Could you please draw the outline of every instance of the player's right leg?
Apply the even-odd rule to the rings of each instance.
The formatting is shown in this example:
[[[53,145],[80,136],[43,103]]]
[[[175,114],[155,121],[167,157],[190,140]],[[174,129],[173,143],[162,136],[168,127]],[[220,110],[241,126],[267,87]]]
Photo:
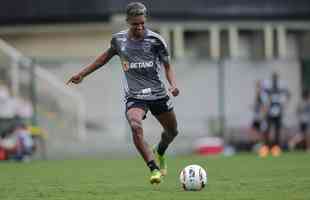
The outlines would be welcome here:
[[[273,145],[271,149],[271,154],[276,157],[281,155],[282,152],[280,144],[280,140],[282,125],[282,118],[280,117],[278,117],[273,119],[275,128],[275,140]]]
[[[143,118],[145,115],[146,111],[141,107],[136,106],[138,107],[133,107],[127,108],[127,119],[129,124],[132,131],[132,135],[134,143],[138,151],[143,158],[145,162],[149,168],[151,172],[150,183],[152,184],[161,182],[161,175],[158,167],[154,159],[154,158],[153,154],[144,138],[143,133],[142,122]]]
[[[255,143],[261,142],[262,139],[260,138],[262,137],[261,134],[261,121],[256,119],[255,118],[252,122],[250,130],[250,133],[251,141]]]
[[[266,126],[267,126],[265,130],[263,132],[263,140],[264,144],[262,145],[258,151],[258,155],[263,158],[267,156],[268,156],[269,152],[270,144],[270,140],[269,136],[270,137],[271,121],[270,119],[267,119]]]

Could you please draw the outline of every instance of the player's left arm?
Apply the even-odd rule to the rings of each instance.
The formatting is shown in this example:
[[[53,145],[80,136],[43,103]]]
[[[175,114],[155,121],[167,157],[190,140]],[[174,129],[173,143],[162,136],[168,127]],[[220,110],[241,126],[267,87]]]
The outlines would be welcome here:
[[[170,63],[165,63],[164,66],[166,78],[168,81],[170,85],[169,91],[171,92],[173,96],[178,96],[179,94],[179,90],[177,86],[176,81],[175,73]]]
[[[175,73],[170,63],[170,58],[168,49],[167,45],[162,38],[158,40],[158,46],[157,44],[158,50],[159,60],[160,60],[164,67],[164,71],[166,76],[166,78],[169,84],[170,85],[169,90],[174,97],[175,95],[175,97],[179,95],[179,90],[176,83],[176,78]]]

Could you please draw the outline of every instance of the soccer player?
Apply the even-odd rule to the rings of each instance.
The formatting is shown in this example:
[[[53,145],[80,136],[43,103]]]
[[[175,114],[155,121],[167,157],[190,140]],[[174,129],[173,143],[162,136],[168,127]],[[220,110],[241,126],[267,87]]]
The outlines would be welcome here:
[[[264,131],[264,139],[265,145],[260,148],[259,153],[260,156],[263,157],[267,156],[270,151],[273,156],[279,156],[282,151],[280,145],[280,139],[282,127],[282,122],[286,105],[288,103],[290,96],[288,89],[280,82],[278,74],[274,72],[272,75],[272,78],[270,82],[266,82],[264,89],[268,96],[268,100],[265,104],[267,108],[267,127]],[[270,136],[271,128],[274,128],[275,136],[274,140],[270,140]]]
[[[170,86],[169,91],[174,97],[179,95],[179,90],[176,84],[176,80],[173,68],[170,64],[167,46],[163,38],[158,34],[145,27],[147,9],[141,2],[132,2],[127,5],[126,11],[127,21],[129,29],[113,34],[111,42],[110,48],[101,55],[92,63],[70,78],[67,83],[79,84],[84,78],[107,63],[113,56],[118,55],[121,61],[122,67],[124,73],[123,86],[125,94],[126,106],[126,117],[131,128],[134,143],[138,151],[151,171],[150,183],[161,183],[161,176],[166,175],[167,171],[166,161],[164,155],[169,145],[178,134],[176,117],[171,100],[165,87],[164,83],[160,78],[160,70],[162,66]],[[144,139],[144,134],[142,122],[149,110],[157,119],[163,128],[161,139],[156,147],[152,149]],[[156,159],[159,163],[157,165]]]
[[[266,107],[264,106],[264,102],[266,102],[268,97],[267,98],[267,94],[263,91],[261,84],[262,84],[260,80],[257,80],[255,83],[255,95],[253,109],[253,118],[251,126],[251,131],[254,142],[260,142],[262,137],[262,133],[264,129],[265,127],[266,129],[266,122],[265,118],[266,112]]]
[[[288,145],[291,150],[296,148],[296,145],[301,144],[299,143],[304,144],[304,147],[306,151],[310,152],[310,134],[309,130],[310,120],[310,94],[308,90],[304,90],[302,93],[302,98],[297,107],[297,115],[299,123],[299,133],[296,134],[289,140]]]

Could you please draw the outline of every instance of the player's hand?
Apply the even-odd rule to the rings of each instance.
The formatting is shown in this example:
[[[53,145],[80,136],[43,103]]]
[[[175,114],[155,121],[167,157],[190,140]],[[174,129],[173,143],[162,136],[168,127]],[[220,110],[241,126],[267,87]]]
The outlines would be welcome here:
[[[72,76],[67,82],[66,84],[69,85],[71,83],[78,84],[82,82],[83,78],[84,77],[80,74],[75,74],[77,75]]]
[[[173,87],[173,86],[169,88],[170,93],[175,97],[179,95],[179,89],[177,87]]]

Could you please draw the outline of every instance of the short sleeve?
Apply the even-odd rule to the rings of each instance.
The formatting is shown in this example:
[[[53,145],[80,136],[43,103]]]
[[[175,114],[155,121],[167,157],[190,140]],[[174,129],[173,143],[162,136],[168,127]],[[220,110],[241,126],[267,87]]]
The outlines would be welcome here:
[[[114,37],[113,36],[110,42],[110,47],[108,51],[113,55],[117,54],[117,49],[116,38]]]

